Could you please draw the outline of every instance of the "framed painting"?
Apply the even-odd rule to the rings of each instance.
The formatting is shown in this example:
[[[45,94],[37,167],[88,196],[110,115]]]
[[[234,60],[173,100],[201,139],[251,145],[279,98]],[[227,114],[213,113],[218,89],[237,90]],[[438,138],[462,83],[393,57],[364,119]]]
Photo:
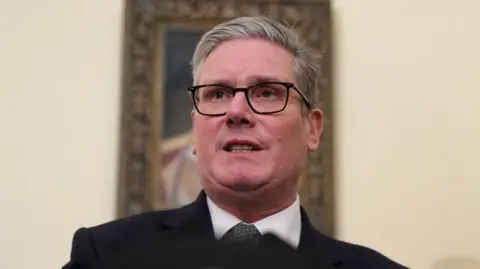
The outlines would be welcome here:
[[[117,217],[124,217],[148,211],[179,207],[193,201],[201,190],[201,186],[190,144],[191,123],[190,114],[192,104],[186,89],[193,84],[190,63],[196,44],[204,32],[218,23],[240,16],[267,16],[293,26],[298,29],[309,45],[321,54],[321,82],[316,94],[317,104],[325,113],[325,125],[319,150],[310,154],[308,166],[303,174],[298,187],[302,203],[316,227],[330,235],[334,235],[334,188],[332,135],[331,24],[330,4],[328,0],[293,0],[289,1],[259,0],[126,0],[124,54],[122,93],[120,162]]]

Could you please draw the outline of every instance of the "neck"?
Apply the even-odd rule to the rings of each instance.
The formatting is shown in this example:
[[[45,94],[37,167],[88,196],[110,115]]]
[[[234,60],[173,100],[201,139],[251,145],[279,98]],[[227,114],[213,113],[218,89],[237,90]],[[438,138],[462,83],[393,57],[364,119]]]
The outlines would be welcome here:
[[[252,223],[268,217],[277,213],[283,210],[291,205],[295,202],[296,198],[296,193],[295,193],[280,203],[275,203],[269,206],[265,205],[238,205],[240,204],[233,205],[219,201],[214,198],[211,198],[214,203],[221,208],[235,216],[242,221],[248,223]]]

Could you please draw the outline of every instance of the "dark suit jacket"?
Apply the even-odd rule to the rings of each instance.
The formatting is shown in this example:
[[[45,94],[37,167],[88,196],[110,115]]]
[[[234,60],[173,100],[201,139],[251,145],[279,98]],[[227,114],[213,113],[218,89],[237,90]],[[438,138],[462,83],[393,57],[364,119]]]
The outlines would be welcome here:
[[[203,190],[193,203],[177,209],[145,213],[138,215],[114,221],[91,228],[81,228],[74,233],[70,260],[62,269],[93,268],[105,268],[104,265],[115,263],[119,259],[135,252],[143,260],[162,259],[162,250],[168,249],[169,239],[180,234],[183,238],[206,237],[215,238],[205,195]],[[300,241],[298,249],[299,252],[311,253],[315,260],[318,260],[319,268],[368,269],[401,269],[406,268],[375,251],[365,247],[336,240],[317,231],[311,224],[306,214],[302,208],[302,228]],[[156,251],[145,251],[148,249]],[[183,259],[179,255],[178,259]]]

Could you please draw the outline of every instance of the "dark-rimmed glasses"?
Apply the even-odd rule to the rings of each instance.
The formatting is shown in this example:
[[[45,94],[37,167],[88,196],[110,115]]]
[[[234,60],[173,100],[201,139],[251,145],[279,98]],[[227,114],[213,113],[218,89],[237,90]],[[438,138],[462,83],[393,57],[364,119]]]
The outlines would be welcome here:
[[[246,88],[236,88],[220,84],[210,84],[193,86],[188,88],[191,97],[195,108],[199,114],[209,116],[220,116],[225,115],[230,103],[237,92],[244,92],[249,106],[255,113],[262,114],[271,114],[283,111],[286,108],[288,101],[291,88],[298,93],[310,110],[313,107],[304,94],[297,89],[293,83],[281,82],[262,82],[250,86]]]

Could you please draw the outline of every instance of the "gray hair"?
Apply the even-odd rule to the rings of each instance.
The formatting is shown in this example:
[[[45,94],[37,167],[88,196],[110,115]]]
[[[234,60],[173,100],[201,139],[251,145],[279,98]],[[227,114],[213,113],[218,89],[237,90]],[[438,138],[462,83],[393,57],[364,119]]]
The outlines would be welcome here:
[[[261,16],[256,17],[242,17],[236,18],[218,25],[205,33],[198,43],[191,61],[194,83],[198,83],[198,72],[205,60],[214,49],[223,42],[231,39],[240,38],[260,38],[282,46],[292,53],[294,57],[294,64],[293,69],[299,89],[314,106],[316,102],[315,93],[318,86],[318,82],[320,70],[317,59],[317,55],[312,51],[302,42],[298,33],[293,29],[277,21]]]

